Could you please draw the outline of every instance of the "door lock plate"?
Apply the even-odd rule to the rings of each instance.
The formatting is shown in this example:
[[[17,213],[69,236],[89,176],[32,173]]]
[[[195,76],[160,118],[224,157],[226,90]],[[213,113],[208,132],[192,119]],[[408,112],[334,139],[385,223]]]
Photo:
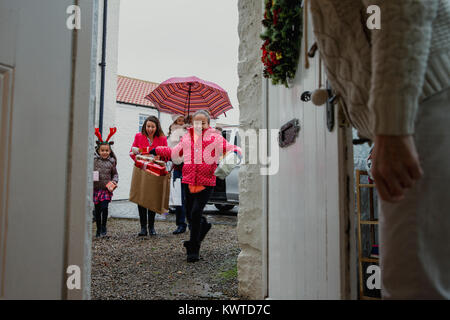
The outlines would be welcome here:
[[[299,119],[293,119],[281,127],[279,133],[278,139],[279,145],[282,148],[286,147],[294,143],[297,137],[300,130]]]

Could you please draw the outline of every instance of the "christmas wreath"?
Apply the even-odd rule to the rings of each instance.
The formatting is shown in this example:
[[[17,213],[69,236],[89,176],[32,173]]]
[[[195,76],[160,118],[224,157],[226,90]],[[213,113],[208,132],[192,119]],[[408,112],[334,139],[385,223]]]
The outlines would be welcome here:
[[[294,79],[296,72],[300,55],[302,31],[302,9],[301,0],[265,0],[265,11],[262,23],[266,30],[261,34],[261,38],[264,42],[261,48],[262,52],[262,61],[264,65],[264,77],[271,79],[273,84],[283,84],[288,88],[288,79]]]

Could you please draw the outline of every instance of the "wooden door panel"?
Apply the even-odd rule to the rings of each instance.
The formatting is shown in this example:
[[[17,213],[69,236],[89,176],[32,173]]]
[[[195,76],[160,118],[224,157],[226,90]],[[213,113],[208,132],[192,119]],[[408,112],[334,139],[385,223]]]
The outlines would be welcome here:
[[[64,298],[67,256],[69,251],[69,241],[85,244],[85,219],[80,219],[76,225],[84,224],[73,232],[67,214],[73,196],[79,188],[68,189],[67,174],[71,165],[67,158],[74,152],[69,144],[70,125],[74,119],[75,131],[89,132],[76,129],[88,123],[87,118],[76,122],[71,114],[72,67],[73,31],[66,27],[66,9],[74,2],[70,0],[46,0],[32,1],[0,0],[0,167],[1,173],[0,202],[0,275],[1,297],[7,299],[57,299]],[[89,43],[78,56],[78,68],[88,70],[78,81],[89,85],[91,65],[90,58],[91,48]],[[86,139],[77,143],[79,157],[78,166],[87,163],[87,152],[80,149],[88,144]],[[78,170],[73,175],[72,183],[85,184],[87,172]],[[88,108],[88,103],[82,101],[74,114]],[[85,25],[86,34],[91,38],[92,29],[90,25]],[[78,257],[72,264],[83,264],[83,259]],[[79,94],[89,100],[89,90]],[[85,191],[80,204],[83,208],[86,200]],[[92,20],[92,15],[86,14],[85,20]]]
[[[8,200],[10,145],[10,125],[12,118],[13,77],[13,68],[0,64],[0,299],[4,294],[5,269],[7,225],[8,219],[7,214]]]
[[[340,219],[340,204],[342,200],[340,192],[340,178],[342,171],[339,165],[340,148],[342,144],[339,139],[341,132],[336,125],[333,131],[329,132],[326,125],[325,106],[316,107],[312,102],[303,103],[299,98],[304,91],[313,91],[319,87],[319,55],[309,61],[311,67],[304,69],[304,50],[302,50],[297,75],[289,89],[279,86],[268,85],[268,106],[267,115],[269,128],[279,128],[293,118],[299,118],[301,128],[296,143],[280,150],[280,164],[278,174],[268,177],[268,285],[269,298],[278,299],[339,299],[343,297],[342,288],[342,266],[341,247],[346,244],[341,241],[343,229]],[[313,39],[312,28],[310,26],[308,39]],[[322,84],[326,78],[322,73]]]

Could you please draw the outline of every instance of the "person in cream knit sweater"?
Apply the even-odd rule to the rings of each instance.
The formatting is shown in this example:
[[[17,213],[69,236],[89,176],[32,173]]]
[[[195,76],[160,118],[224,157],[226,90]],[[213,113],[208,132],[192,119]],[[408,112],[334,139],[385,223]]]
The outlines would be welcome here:
[[[310,0],[310,6],[316,40],[331,84],[348,119],[358,131],[360,136],[371,139],[374,143],[372,172],[380,199],[379,225],[382,295],[384,299],[404,299],[433,298],[450,299],[450,212],[446,203],[450,198],[449,186],[450,178],[450,0]],[[381,29],[369,30],[366,24],[368,18],[367,7],[376,4],[381,10]]]

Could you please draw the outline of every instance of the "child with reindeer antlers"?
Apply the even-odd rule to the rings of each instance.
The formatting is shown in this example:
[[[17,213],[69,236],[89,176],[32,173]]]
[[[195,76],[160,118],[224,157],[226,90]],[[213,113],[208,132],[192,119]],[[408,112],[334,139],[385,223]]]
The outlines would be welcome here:
[[[98,138],[94,160],[94,193],[95,215],[97,230],[95,237],[106,236],[107,232],[106,226],[108,215],[108,205],[112,198],[113,190],[117,187],[118,181],[118,173],[116,167],[117,163],[117,159],[110,146],[115,142],[109,142],[109,139],[116,133],[117,129],[115,128],[110,128],[110,132],[106,141],[103,141],[101,134],[98,128],[96,128],[95,133]]]

